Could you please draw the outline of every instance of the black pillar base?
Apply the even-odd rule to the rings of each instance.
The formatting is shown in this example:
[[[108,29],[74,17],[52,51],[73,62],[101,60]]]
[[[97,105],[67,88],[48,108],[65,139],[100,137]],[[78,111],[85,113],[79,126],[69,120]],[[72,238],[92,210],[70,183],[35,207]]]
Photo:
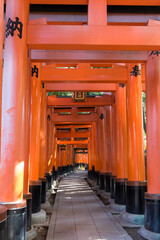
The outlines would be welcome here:
[[[58,175],[62,175],[63,173],[63,167],[61,166],[62,167],[58,167]]]
[[[104,182],[105,178],[104,174],[106,173],[100,173],[99,176],[99,186],[100,190],[104,190],[105,188]]]
[[[95,169],[95,168],[96,167],[92,166],[91,175],[91,180],[93,180],[94,182],[95,178],[95,174],[96,176]]]
[[[116,176],[111,175],[110,178],[110,187],[111,199],[114,199],[115,195],[115,182]]]
[[[30,231],[31,229],[31,222],[32,208],[32,194],[30,193],[26,194],[24,194],[23,197],[26,201],[27,209],[27,231]]]
[[[57,177],[58,174],[56,170],[52,173],[53,177],[53,181],[56,181]]]
[[[47,189],[46,186],[47,188],[46,183],[46,178],[39,178],[39,180],[40,180],[42,184],[41,195],[41,204],[46,203],[46,193]]]
[[[116,178],[115,181],[115,197],[114,195],[115,202],[116,204],[125,205],[126,203],[126,183],[127,179],[120,179]]]
[[[0,239],[3,240],[7,240],[7,208],[1,205],[0,208]]]
[[[160,194],[153,194],[145,193],[145,220],[144,225],[145,229],[146,229],[152,232],[156,233],[160,233]]]
[[[91,170],[88,170],[88,177],[90,180],[91,176]]]
[[[99,179],[100,171],[97,171],[95,172],[96,176],[96,184],[99,185],[100,183]]]
[[[105,192],[110,192],[110,181],[111,173],[106,173],[104,177],[105,178],[104,181],[104,188]]]
[[[6,205],[7,209],[8,207],[7,214],[7,240],[26,240],[26,205],[26,201],[23,202],[19,204],[14,204],[11,206]]]
[[[52,185],[52,177],[50,173],[45,173],[45,175],[47,182],[47,190],[50,190]]]
[[[29,186],[29,192],[33,193],[32,194],[32,213],[37,213],[41,211],[41,190],[42,186],[41,185],[41,181],[30,181]]]
[[[144,214],[144,204],[145,206],[144,195],[146,191],[147,193],[147,182],[129,181],[127,181],[126,194],[126,211],[127,213],[136,214]]]

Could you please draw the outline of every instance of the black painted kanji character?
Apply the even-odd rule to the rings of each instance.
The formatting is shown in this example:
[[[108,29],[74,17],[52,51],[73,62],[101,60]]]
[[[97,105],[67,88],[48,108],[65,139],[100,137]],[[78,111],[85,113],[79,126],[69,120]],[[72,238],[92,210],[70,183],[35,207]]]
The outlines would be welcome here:
[[[149,57],[153,55],[155,55],[159,56],[160,52],[160,51],[152,51],[149,56]]]
[[[17,34],[20,39],[22,38],[22,34],[23,26],[22,22],[20,22],[18,17],[14,18],[17,20],[15,21],[14,21],[10,18],[9,18],[7,23],[6,26],[6,37],[7,39],[10,34],[13,38],[14,34],[14,33],[17,29],[19,33],[20,34]]]
[[[119,87],[120,87],[124,88],[126,84],[125,83],[123,84],[124,83],[119,83]]]
[[[42,82],[42,88],[46,87],[45,86],[44,82],[43,84]]]
[[[31,75],[33,78],[34,74],[35,72],[35,77],[38,78],[38,74],[39,70],[36,66],[35,64],[33,69],[32,67],[32,71]]]
[[[136,65],[133,67],[133,71],[129,72],[131,73],[131,77],[132,76],[138,77],[136,76],[141,75],[141,72],[138,65]]]
[[[104,119],[104,115],[103,112],[100,116],[100,119],[103,120]]]

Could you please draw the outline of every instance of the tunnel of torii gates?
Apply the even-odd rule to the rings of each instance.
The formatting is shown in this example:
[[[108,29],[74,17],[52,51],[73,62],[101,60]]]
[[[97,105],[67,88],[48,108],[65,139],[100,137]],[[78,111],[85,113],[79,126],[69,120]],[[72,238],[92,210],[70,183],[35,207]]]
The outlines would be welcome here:
[[[160,239],[160,117],[160,34],[158,21],[149,20],[147,25],[115,25],[107,24],[107,4],[127,5],[129,1],[107,0],[92,0],[66,1],[65,4],[88,4],[88,23],[84,25],[68,25],[49,23],[44,19],[40,19],[28,21],[29,11],[29,4],[56,4],[56,0],[7,0],[6,6],[5,25],[4,21],[3,0],[0,0],[0,57],[1,103],[2,109],[1,120],[0,198],[0,239],[18,240],[26,239],[26,225],[25,216],[27,208],[27,232],[31,227],[31,202],[32,204],[32,216],[41,212],[41,203],[45,203],[45,195],[46,181],[50,189],[51,177],[55,180],[58,175],[68,171],[73,170],[75,163],[88,163],[88,176],[94,180],[105,192],[110,192],[115,204],[120,206],[125,205],[126,209],[123,216],[126,221],[132,221],[139,224],[144,221],[144,225],[141,229],[143,235],[152,234],[151,239]],[[47,96],[47,92],[55,91],[86,92],[92,91],[104,92],[103,96],[87,98],[85,102],[75,102],[70,98],[57,98],[53,96]],[[147,154],[147,179],[145,175],[145,167],[143,137],[142,104],[142,91],[146,92]],[[132,5],[138,5],[159,6],[159,0],[151,0],[140,1],[130,1]],[[64,1],[59,0],[59,4],[64,4]]]

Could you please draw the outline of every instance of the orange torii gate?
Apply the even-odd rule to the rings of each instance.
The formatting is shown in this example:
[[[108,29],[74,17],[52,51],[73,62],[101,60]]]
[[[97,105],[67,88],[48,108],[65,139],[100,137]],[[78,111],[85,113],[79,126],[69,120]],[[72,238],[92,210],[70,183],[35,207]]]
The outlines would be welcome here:
[[[32,116],[31,123],[31,145],[29,139],[30,117],[30,91],[29,80],[31,55],[29,50],[47,50],[70,51],[74,50],[85,51],[150,51],[141,60],[146,61],[146,66],[147,124],[147,140],[148,144],[147,151],[148,191],[145,195],[146,208],[145,215],[145,228],[141,230],[142,235],[152,234],[159,234],[160,218],[156,214],[159,210],[160,188],[159,173],[160,169],[159,160],[159,142],[160,136],[159,117],[159,90],[160,86],[159,75],[159,60],[160,38],[159,25],[158,21],[149,22],[147,26],[117,26],[107,25],[107,5],[138,5],[159,6],[159,0],[134,1],[102,0],[79,0],[75,3],[88,5],[88,25],[77,26],[73,25],[53,25],[44,20],[28,21],[29,9],[29,4],[65,4],[65,0],[55,1],[33,0],[29,1],[15,0],[8,0],[6,4],[6,32],[3,77],[2,116],[2,134],[0,188],[0,202],[8,208],[8,218],[12,214],[12,221],[7,221],[16,227],[8,226],[8,236],[13,228],[11,239],[16,239],[18,233],[19,239],[25,238],[25,217],[26,202],[24,198],[30,199],[28,184],[29,177],[33,187],[40,189],[41,183],[39,179],[42,172],[38,170],[44,168],[44,158],[39,163],[38,152],[40,139],[39,134],[40,128],[45,136],[44,128],[45,120],[41,122],[40,117],[41,106],[45,113],[45,107],[40,105],[36,98],[41,97],[41,81],[54,81],[59,80],[63,83],[74,82],[72,76],[63,71],[63,75],[56,69],[47,71],[54,74],[58,74],[57,80],[52,76],[43,75],[44,79],[40,79],[40,63],[32,64],[32,104],[37,102],[31,109]],[[144,214],[143,196],[146,189],[146,185],[144,173],[143,144],[142,130],[141,87],[140,69],[139,62],[132,59],[133,66],[129,65],[126,71],[117,69],[115,75],[111,74],[113,69],[106,69],[107,75],[101,68],[98,74],[98,70],[92,69],[71,71],[77,82],[86,84],[81,91],[89,88],[88,83],[97,85],[97,79],[90,75],[88,79],[77,77],[88,74],[93,70],[92,74],[105,75],[99,79],[102,85],[105,81],[109,83],[117,82],[122,83],[127,82],[126,87],[116,85],[125,89],[115,91],[115,99],[119,99],[118,91],[127,90],[127,111],[128,147],[128,152],[122,152],[122,142],[118,139],[125,139],[124,128],[125,116],[121,114],[117,108],[117,102],[112,101],[113,109],[113,125],[118,132],[113,134],[114,143],[112,149],[116,152],[120,150],[116,156],[117,169],[115,167],[115,159],[113,161],[112,174],[118,176],[115,181],[123,188],[125,175],[122,168],[126,161],[128,166],[127,177],[127,193],[126,212],[124,218],[129,220],[135,214],[139,216]],[[105,151],[104,144],[104,105],[99,104],[97,108],[101,118],[92,123],[93,134],[88,141],[89,163],[94,163],[97,173],[107,171],[103,159]],[[48,155],[51,156],[53,151],[51,144],[54,139],[54,124],[48,118]],[[1,83],[3,37],[1,30],[0,37],[0,77]],[[98,147],[93,149],[97,142],[96,135],[102,142],[102,153],[97,154]],[[127,153],[127,161],[124,160],[121,167],[119,156]],[[31,175],[27,174],[30,152],[31,154]],[[115,85],[105,85],[106,92],[115,89]],[[10,23],[16,23],[16,27],[11,35]],[[0,24],[3,25],[3,12],[0,12]],[[15,224],[20,211],[20,224]],[[0,0],[0,9],[3,9],[4,2]],[[74,4],[74,0],[68,0],[66,4]],[[80,90],[80,85],[75,85],[74,88]],[[102,86],[94,85],[93,90],[96,86],[102,90]],[[96,106],[96,101],[88,106]],[[75,75],[75,71],[83,75]],[[45,151],[43,147],[42,152],[44,157]],[[39,89],[34,89],[37,83]],[[54,86],[58,89],[57,85],[52,85],[54,91]],[[96,151],[96,158],[92,157]],[[134,65],[139,67],[133,70]],[[42,114],[45,119],[48,115]],[[32,143],[35,144],[35,153]],[[110,73],[112,78],[107,78]],[[73,122],[77,123],[78,117]],[[124,123],[119,125],[119,120]],[[34,210],[39,212],[40,208]],[[63,90],[67,89],[66,84]],[[69,122],[73,123],[70,117]],[[32,204],[34,198],[32,194]],[[100,139],[101,132],[103,137]],[[39,143],[36,145],[37,138]],[[35,169],[34,159],[36,163]],[[40,207],[40,200],[38,206]]]

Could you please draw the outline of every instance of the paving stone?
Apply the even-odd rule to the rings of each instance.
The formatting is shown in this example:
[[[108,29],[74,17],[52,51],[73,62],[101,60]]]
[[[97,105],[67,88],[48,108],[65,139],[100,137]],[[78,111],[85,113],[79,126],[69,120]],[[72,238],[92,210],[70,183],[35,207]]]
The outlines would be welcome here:
[[[116,217],[113,216],[109,207],[105,206],[91,189],[87,183],[84,179],[87,173],[88,172],[79,170],[75,173],[63,178],[60,183],[58,188],[49,228],[47,238],[47,240],[129,240],[130,238],[126,231],[122,227],[118,222]]]

